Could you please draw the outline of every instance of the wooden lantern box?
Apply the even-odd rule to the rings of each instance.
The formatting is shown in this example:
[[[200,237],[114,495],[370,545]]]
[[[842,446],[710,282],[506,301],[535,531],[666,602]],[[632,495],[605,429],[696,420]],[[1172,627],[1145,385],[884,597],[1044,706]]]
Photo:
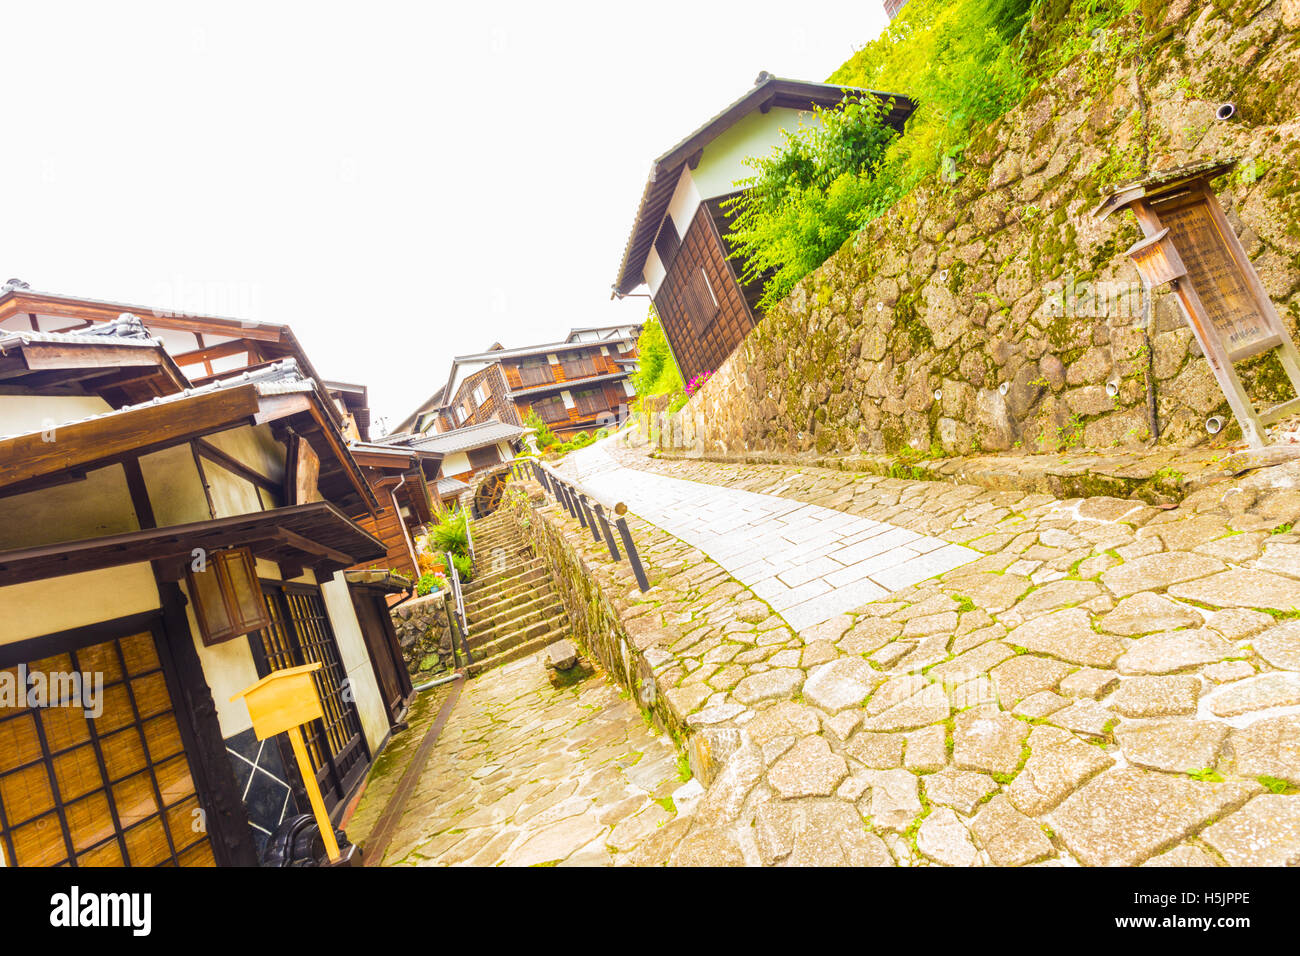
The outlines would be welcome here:
[[[1209,182],[1234,168],[1236,160],[1201,163],[1159,173],[1108,194],[1094,213],[1102,219],[1125,207],[1133,210],[1146,238],[1127,250],[1148,290],[1169,283],[1247,440],[1254,449],[1265,446],[1265,426],[1300,411],[1300,355],[1282,324],[1245,251],[1231,227]],[[1258,413],[1246,393],[1233,364],[1274,349],[1298,397]]]

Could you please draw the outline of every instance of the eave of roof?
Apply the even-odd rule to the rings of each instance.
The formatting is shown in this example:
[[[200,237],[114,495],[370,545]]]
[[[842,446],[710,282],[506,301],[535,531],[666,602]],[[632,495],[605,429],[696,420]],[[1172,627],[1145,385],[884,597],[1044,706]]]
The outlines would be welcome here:
[[[782,108],[804,110],[817,106],[830,108],[838,104],[846,94],[875,97],[884,101],[893,99],[894,105],[886,121],[901,132],[903,125],[916,107],[915,102],[903,95],[851,87],[784,79],[768,75],[742,96],[655,160],[651,168],[623,254],[613,288],[615,295],[626,295],[643,282],[642,271],[651,244],[681,175],[682,168],[701,150],[720,135],[756,109]]]
[[[328,502],[314,502],[274,510],[27,548],[0,551],[0,586],[146,561],[165,561],[175,574],[188,562],[195,547],[249,546],[257,556],[272,560],[293,561],[325,571],[336,570],[357,563],[386,558],[387,547]]]
[[[515,440],[523,434],[523,427],[501,422],[488,422],[414,439],[410,443],[412,447],[432,449],[446,455],[492,445],[504,440]]]

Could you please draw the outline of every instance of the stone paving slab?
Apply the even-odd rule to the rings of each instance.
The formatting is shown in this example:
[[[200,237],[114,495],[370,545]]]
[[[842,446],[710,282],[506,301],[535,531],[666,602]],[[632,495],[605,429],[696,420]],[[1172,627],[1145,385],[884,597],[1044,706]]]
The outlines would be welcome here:
[[[725,815],[679,821],[642,847],[637,862],[680,864],[705,860],[770,865],[1222,865],[1295,863],[1300,800],[1300,689],[1295,627],[1300,618],[1300,467],[1284,466],[1195,492],[1173,509],[1107,497],[1073,499],[808,468],[657,459],[612,443],[603,447],[625,470],[784,499],[778,520],[798,524],[816,507],[844,514],[833,527],[865,529],[836,548],[871,540],[869,521],[977,551],[980,557],[803,628],[790,628],[764,596],[763,582],[792,569],[765,545],[751,546],[746,566],[753,572],[770,559],[775,570],[747,586],[686,541],[636,519],[654,586],[646,595],[617,586],[617,603],[630,618],[657,684],[714,751],[720,767],[703,799],[727,806]],[[810,564],[830,554],[816,535],[800,536],[796,552]],[[559,522],[579,550],[582,536],[568,517],[549,509],[545,520]],[[725,673],[702,662],[726,659]]]
[[[929,535],[814,504],[803,505],[777,495],[726,488],[645,472],[619,464],[600,443],[572,452],[564,461],[564,471],[599,496],[627,503],[628,509],[701,550],[766,601],[793,629],[802,630],[977,559],[981,555],[973,549]]]
[[[398,821],[383,866],[608,865],[625,862],[631,852],[666,825],[686,818],[687,806],[678,807],[673,799],[697,799],[703,788],[683,782],[673,742],[653,729],[616,685],[599,672],[576,686],[556,689],[549,684],[541,652],[480,675],[467,683]],[[381,756],[349,826],[349,837],[362,842],[409,761],[410,753],[438,708],[420,700],[410,729]]]

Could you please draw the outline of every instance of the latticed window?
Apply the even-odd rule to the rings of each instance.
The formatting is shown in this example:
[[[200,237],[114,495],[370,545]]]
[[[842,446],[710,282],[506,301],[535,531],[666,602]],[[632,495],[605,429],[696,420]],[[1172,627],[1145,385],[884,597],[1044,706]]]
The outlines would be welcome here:
[[[685,283],[683,291],[688,316],[697,334],[703,333],[712,322],[719,312],[719,304],[703,268],[699,267],[690,273]]]
[[[304,736],[310,759],[328,806],[336,804],[348,794],[368,765],[368,757],[355,704],[345,690],[347,677],[320,591],[312,586],[263,582],[263,594],[273,623],[250,637],[260,677],[280,669],[318,662],[323,666],[313,673],[325,717],[304,727]]]
[[[597,388],[578,392],[574,395],[576,407],[579,415],[584,417],[594,415],[608,410],[608,404],[601,389]]]
[[[17,707],[0,707],[0,855],[9,866],[203,866],[215,863],[169,689],[152,629],[26,662],[27,673],[99,675],[103,681],[98,717],[78,700],[21,701]],[[16,666],[5,676],[17,678]]]

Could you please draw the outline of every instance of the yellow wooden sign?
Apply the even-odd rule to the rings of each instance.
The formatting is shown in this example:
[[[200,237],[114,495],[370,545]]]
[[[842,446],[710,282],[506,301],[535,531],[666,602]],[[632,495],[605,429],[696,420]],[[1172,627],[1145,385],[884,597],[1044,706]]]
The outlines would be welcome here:
[[[323,711],[312,673],[322,667],[320,662],[275,671],[232,697],[232,702],[242,698],[248,708],[256,737],[263,740],[282,732],[288,734],[305,787],[330,861],[338,862],[341,856],[332,824],[328,817],[313,767],[310,762],[301,730],[302,725],[323,717]]]
[[[243,697],[248,708],[257,738],[263,740],[323,716],[323,711],[312,674],[323,666],[318,662],[275,671],[231,698],[233,702]]]

